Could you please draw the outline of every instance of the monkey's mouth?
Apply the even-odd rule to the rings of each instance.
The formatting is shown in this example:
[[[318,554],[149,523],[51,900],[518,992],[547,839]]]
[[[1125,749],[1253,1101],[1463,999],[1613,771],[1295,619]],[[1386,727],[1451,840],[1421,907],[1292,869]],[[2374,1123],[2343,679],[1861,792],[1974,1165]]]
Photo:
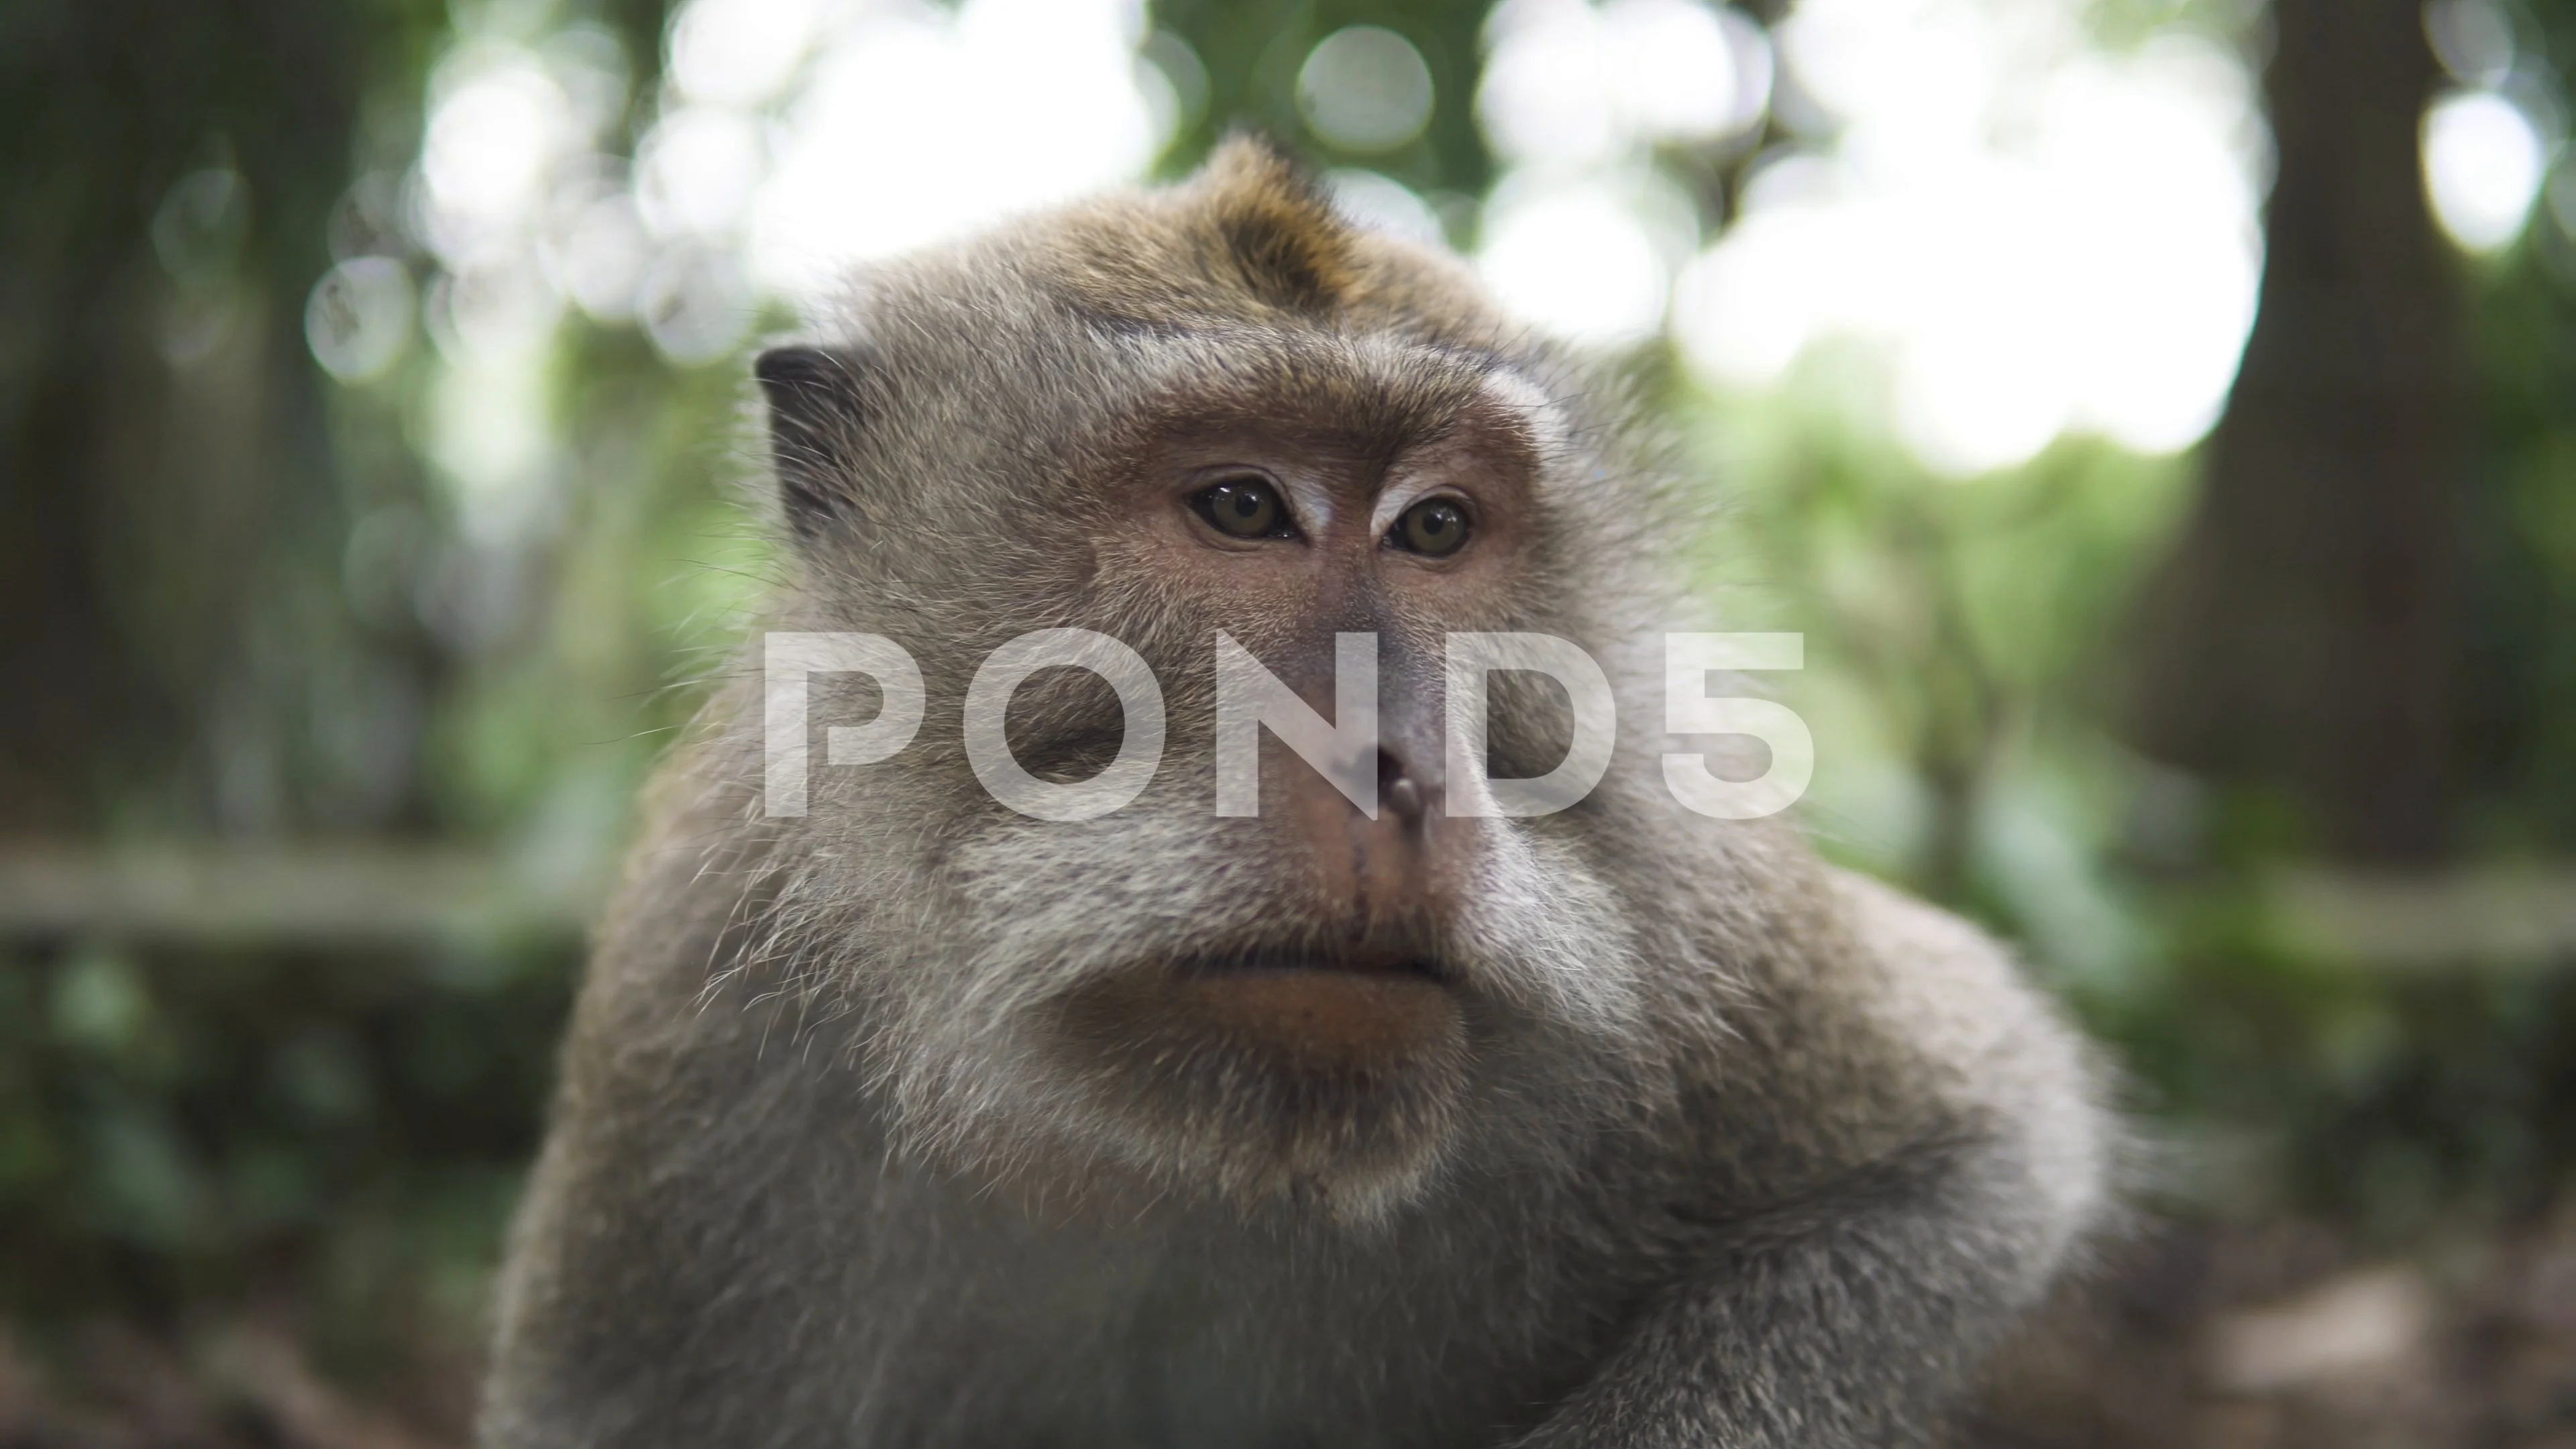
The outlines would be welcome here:
[[[1101,1058],[1128,1063],[1252,1058],[1300,1078],[1326,1077],[1366,1083],[1404,1062],[1454,1050],[1463,1039],[1465,999],[1446,963],[1434,952],[1402,944],[1328,942],[1293,946],[1264,945],[1197,954],[1093,982],[1065,1002],[1064,1022],[1075,1039]]]
[[[1436,986],[1449,985],[1453,975],[1433,952],[1402,947],[1353,944],[1321,948],[1263,947],[1187,958],[1176,964],[1176,974],[1186,979],[1222,981],[1228,978],[1309,973],[1363,977],[1409,979]]]

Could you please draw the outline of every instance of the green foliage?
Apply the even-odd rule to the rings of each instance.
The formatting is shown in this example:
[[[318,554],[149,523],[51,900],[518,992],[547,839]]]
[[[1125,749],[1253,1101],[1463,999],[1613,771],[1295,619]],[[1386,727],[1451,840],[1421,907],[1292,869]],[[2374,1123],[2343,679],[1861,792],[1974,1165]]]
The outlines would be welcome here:
[[[1448,192],[1478,195],[1491,180],[1491,163],[1474,120],[1473,98],[1480,57],[1476,46],[1488,0],[1170,0],[1154,7],[1155,22],[1187,42],[1209,78],[1207,99],[1167,152],[1162,169],[1176,175],[1192,167],[1228,130],[1250,128],[1308,151],[1325,164],[1366,164],[1427,195]],[[1300,67],[1319,40],[1354,23],[1376,25],[1400,33],[1420,51],[1433,77],[1434,109],[1425,134],[1395,153],[1343,158],[1309,134],[1298,111],[1295,86]]]
[[[318,1341],[332,1345],[345,1369],[377,1367],[422,1331],[451,1342],[471,1341],[488,1257],[531,1142],[532,1106],[542,1093],[564,1004],[565,960],[559,947],[494,945],[405,960],[379,954],[128,950],[95,945],[11,956],[0,971],[0,1242],[0,1304],[21,1321],[64,1326],[105,1311],[169,1322],[201,1306],[285,1294],[301,1299]]]

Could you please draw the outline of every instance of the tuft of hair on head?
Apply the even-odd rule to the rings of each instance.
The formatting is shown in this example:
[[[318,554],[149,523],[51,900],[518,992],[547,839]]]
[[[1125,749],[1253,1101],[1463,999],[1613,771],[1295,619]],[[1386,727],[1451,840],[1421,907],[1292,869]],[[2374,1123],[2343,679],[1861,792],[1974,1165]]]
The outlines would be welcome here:
[[[1311,174],[1276,144],[1255,134],[1238,132],[1223,143],[1185,190],[1189,202],[1205,219],[1244,290],[1262,302],[1292,312],[1319,314],[1335,310],[1357,290],[1362,276],[1353,231]]]

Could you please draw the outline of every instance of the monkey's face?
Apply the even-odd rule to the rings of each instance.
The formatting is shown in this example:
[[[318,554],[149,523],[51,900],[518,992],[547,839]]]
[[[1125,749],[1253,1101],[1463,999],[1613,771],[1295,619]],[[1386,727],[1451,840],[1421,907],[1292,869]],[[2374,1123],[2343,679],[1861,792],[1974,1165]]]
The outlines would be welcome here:
[[[1194,1136],[1249,1187],[1379,1188],[1421,1173],[1477,1110],[1479,1075],[1535,1027],[1572,1015],[1599,1026],[1614,963],[1547,958],[1526,949],[1545,934],[1516,912],[1568,894],[1573,870],[1561,861],[1554,881],[1503,821],[1462,809],[1484,786],[1447,770],[1444,659],[1448,633],[1526,626],[1546,568],[1540,405],[1526,384],[1443,360],[1388,357],[1418,395],[1404,417],[1336,414],[1324,400],[1271,397],[1258,409],[1208,397],[1181,397],[1099,481],[1092,547],[1102,597],[1154,597],[1153,664],[1176,688],[1173,810],[1207,832],[1184,859],[1139,859],[1152,879],[1198,883],[1197,931],[1065,993],[1054,1026],[1055,1057],[1159,1146]],[[1209,820],[1215,760],[1206,697],[1221,634],[1324,719],[1342,712],[1341,637],[1374,639],[1376,740],[1362,758],[1303,759],[1270,729],[1258,730],[1253,817]],[[1563,754],[1566,714],[1544,696],[1490,732],[1505,775],[1541,773]],[[1587,921],[1577,909],[1555,913],[1557,929]]]
[[[1578,633],[1577,613],[1549,587],[1561,554],[1547,474],[1552,423],[1535,387],[1494,364],[1373,341],[1271,338],[1278,366],[1238,368],[1239,388],[1142,386],[1028,484],[947,497],[938,533],[987,535],[1012,563],[960,582],[871,580],[871,595],[941,596],[937,615],[974,621],[954,637],[867,615],[868,598],[848,596],[842,627],[878,627],[920,655],[933,701],[908,787],[850,799],[833,859],[870,880],[876,1058],[909,1129],[946,1152],[1089,1187],[1095,1169],[1243,1201],[1312,1196],[1350,1217],[1401,1201],[1490,1132],[1528,1143],[1531,1121],[1589,1114],[1632,1029],[1630,934],[1589,856],[1587,814],[1531,821],[1484,816],[1484,778],[1448,769],[1444,657],[1453,631]],[[986,650],[1028,629],[1071,625],[1118,638],[1149,666],[1163,700],[1166,741],[1153,782],[1131,804],[1089,821],[1034,819],[999,802],[957,767],[958,699]],[[1302,758],[1270,727],[1247,732],[1251,814],[1218,815],[1220,647],[1235,647],[1324,722],[1373,705],[1375,741],[1356,757]],[[1098,774],[1135,723],[1098,674],[1041,669],[1012,692],[1003,732],[1017,765],[1051,786]],[[1546,680],[1497,677],[1486,723],[1492,776],[1544,775],[1566,752],[1572,712]],[[1373,639],[1374,695],[1344,699],[1344,638]]]
[[[1629,1092],[1639,1055],[1632,930],[1599,862],[1604,803],[1528,820],[1492,815],[1483,776],[1449,769],[1445,665],[1452,633],[1530,632],[1597,640],[1610,574],[1586,567],[1567,491],[1596,469],[1538,383],[1508,357],[1342,316],[1303,321],[1271,309],[1108,327],[1007,296],[957,300],[981,282],[946,273],[919,298],[881,297],[892,316],[846,392],[811,385],[811,361],[764,360],[782,474],[817,596],[806,626],[884,633],[919,657],[931,701],[920,741],[865,785],[817,781],[810,840],[780,915],[801,929],[797,949],[863,978],[867,1055],[911,1140],[946,1155],[1085,1188],[1104,1170],[1170,1193],[1319,1200],[1344,1217],[1380,1212],[1494,1142],[1526,1161],[1531,1142]],[[1108,634],[1142,658],[1164,702],[1165,743],[1150,785],[1117,811],[1077,821],[1031,818],[982,789],[958,740],[974,671],[992,649],[1030,630],[1068,627]],[[1137,723],[1098,674],[1057,667],[1033,673],[1010,694],[1003,732],[1017,767],[1050,786],[1100,774]],[[1374,744],[1293,751],[1271,726],[1235,730],[1258,780],[1220,815],[1221,650],[1234,649],[1331,729],[1373,704]],[[1506,671],[1492,676],[1486,766],[1493,778],[1544,776],[1570,748],[1573,710],[1552,682]],[[1349,635],[1374,640],[1374,698],[1345,699],[1340,675]]]

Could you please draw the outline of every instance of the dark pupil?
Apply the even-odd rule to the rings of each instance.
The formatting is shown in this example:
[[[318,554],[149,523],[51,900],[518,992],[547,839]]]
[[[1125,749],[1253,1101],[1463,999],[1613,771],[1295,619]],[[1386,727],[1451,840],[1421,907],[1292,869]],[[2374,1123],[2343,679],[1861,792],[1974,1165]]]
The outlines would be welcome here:
[[[1405,520],[1405,541],[1411,548],[1424,553],[1437,555],[1451,553],[1463,542],[1465,520],[1456,505],[1446,502],[1435,502],[1419,506],[1409,512]]]
[[[1253,480],[1215,485],[1203,497],[1208,517],[1222,530],[1238,537],[1254,537],[1272,533],[1278,524],[1279,508],[1276,494],[1265,484]]]

